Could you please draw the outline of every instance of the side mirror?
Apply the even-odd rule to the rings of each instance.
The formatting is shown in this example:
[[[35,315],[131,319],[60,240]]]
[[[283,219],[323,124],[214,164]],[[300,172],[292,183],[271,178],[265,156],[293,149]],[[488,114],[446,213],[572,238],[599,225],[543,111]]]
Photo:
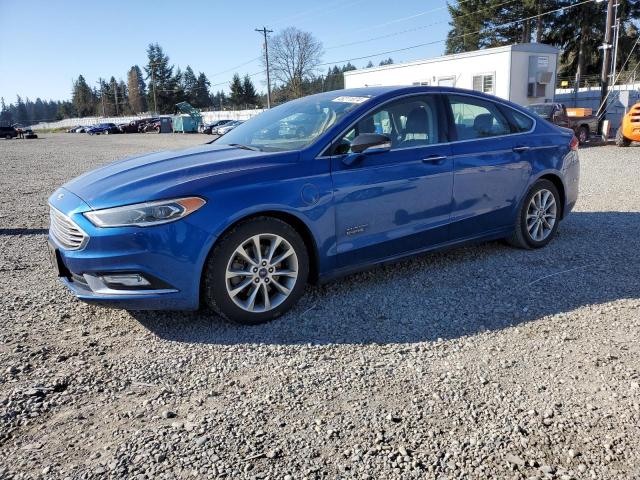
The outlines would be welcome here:
[[[354,138],[350,145],[351,153],[347,154],[342,160],[345,165],[350,166],[362,159],[365,155],[389,151],[391,147],[391,139],[386,135],[366,133],[365,134],[361,134]]]

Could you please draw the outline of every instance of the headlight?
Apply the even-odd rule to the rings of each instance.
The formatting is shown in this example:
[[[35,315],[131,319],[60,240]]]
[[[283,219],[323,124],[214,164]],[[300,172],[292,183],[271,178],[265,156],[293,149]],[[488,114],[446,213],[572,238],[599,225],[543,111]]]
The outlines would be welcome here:
[[[162,224],[174,221],[184,217],[197,210],[207,202],[203,199],[198,197],[189,197],[177,199],[156,201],[86,212],[84,214],[96,227],[118,227],[133,226],[144,227]]]

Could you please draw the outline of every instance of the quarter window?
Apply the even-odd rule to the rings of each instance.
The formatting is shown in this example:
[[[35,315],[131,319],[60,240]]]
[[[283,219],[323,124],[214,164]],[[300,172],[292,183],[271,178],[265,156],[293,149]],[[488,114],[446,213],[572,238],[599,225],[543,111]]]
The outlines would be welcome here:
[[[512,123],[516,133],[527,132],[533,128],[533,120],[529,117],[513,109],[509,108],[507,110],[507,114],[511,117]]]
[[[458,140],[463,140],[485,138],[509,134],[511,133],[511,129],[507,121],[496,105],[492,102],[470,97],[452,95],[448,97],[454,122]]]
[[[440,126],[438,120],[438,110],[435,96],[428,95],[400,99],[389,103],[367,115],[359,121],[343,135],[333,149],[333,154],[345,154],[350,152],[350,144],[356,136],[365,133],[374,133],[386,135],[391,139],[392,149],[424,146],[440,142]]]

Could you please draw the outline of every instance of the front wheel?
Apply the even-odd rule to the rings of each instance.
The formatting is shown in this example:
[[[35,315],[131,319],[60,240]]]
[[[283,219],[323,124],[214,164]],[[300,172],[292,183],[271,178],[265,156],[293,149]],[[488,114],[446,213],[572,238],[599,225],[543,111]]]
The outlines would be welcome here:
[[[622,127],[619,127],[616,133],[615,142],[617,146],[622,147],[626,147],[630,146],[631,142],[630,140],[624,137],[623,131]]]
[[[520,208],[514,232],[507,240],[510,244],[519,248],[531,249],[544,247],[552,240],[556,233],[559,225],[561,210],[560,196],[554,184],[550,180],[541,179],[534,184],[527,194]]]
[[[239,224],[222,237],[209,256],[203,277],[203,294],[208,306],[225,318],[241,324],[254,325],[272,320],[289,310],[298,300],[304,291],[309,273],[309,256],[304,242],[299,234],[288,224],[279,219],[268,217],[258,217]]]

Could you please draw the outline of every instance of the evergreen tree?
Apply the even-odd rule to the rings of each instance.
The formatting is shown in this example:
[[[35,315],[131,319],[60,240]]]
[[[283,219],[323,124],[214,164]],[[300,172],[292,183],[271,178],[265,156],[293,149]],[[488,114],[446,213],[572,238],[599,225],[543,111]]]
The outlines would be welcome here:
[[[27,108],[21,97],[17,95],[16,107],[15,118],[16,122],[22,125],[26,125],[31,124]]]
[[[33,121],[37,122],[50,120],[51,118],[47,116],[47,113],[45,109],[45,105],[43,101],[38,97],[34,103],[32,117]]]
[[[373,68],[374,66],[373,62],[370,60],[365,67],[366,68]]]
[[[235,73],[232,79],[230,86],[230,94],[229,101],[234,107],[239,108],[243,105],[244,97],[245,99],[244,91],[244,87],[241,79],[238,73]]]
[[[211,101],[214,110],[223,110],[228,104],[228,100],[224,91],[220,90],[215,94],[211,96]]]
[[[138,65],[134,65],[130,69],[127,75],[128,98],[130,109],[133,113],[139,113],[147,111],[146,87],[141,70]]]
[[[72,101],[75,107],[76,112],[80,117],[92,115],[95,113],[95,96],[91,89],[82,75],[80,75],[73,85],[72,97]]]
[[[173,74],[174,66],[169,64],[170,59],[159,45],[157,43],[148,45],[147,51],[148,63],[144,68],[146,73],[146,79],[151,82],[148,94],[148,104],[152,106],[158,113],[170,113],[174,111],[175,101],[176,79]],[[157,100],[157,105],[154,105],[154,89]]]
[[[249,108],[258,105],[259,101],[258,96],[256,92],[255,87],[248,74],[244,76],[242,87],[243,99],[243,103]]]
[[[197,79],[194,72],[190,66],[187,66],[184,73],[182,77],[182,89],[184,92],[185,100],[192,105],[194,105],[196,101],[196,97]]]
[[[12,105],[7,106],[3,96],[0,100],[0,125],[7,126],[11,125],[13,123],[13,119],[12,108],[11,110]]]
[[[199,108],[205,108],[210,106],[211,102],[209,93],[209,89],[210,83],[205,74],[200,72],[197,78],[195,86],[195,90],[193,96],[193,105]]]
[[[392,65],[394,62],[392,58],[390,57],[386,59],[379,62],[379,66]]]

